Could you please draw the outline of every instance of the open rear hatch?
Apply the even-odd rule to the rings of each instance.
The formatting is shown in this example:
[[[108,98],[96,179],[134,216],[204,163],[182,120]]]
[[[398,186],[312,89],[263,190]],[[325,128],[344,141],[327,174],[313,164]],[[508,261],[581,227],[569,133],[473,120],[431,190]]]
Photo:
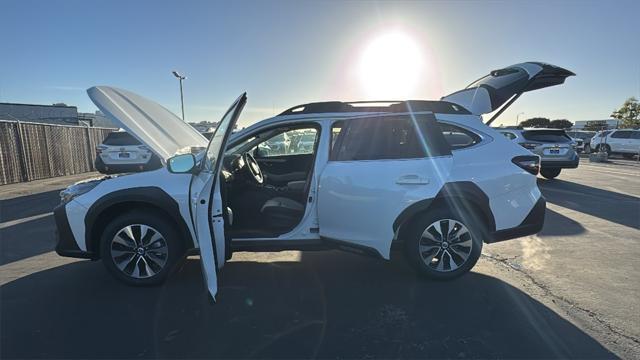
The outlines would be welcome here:
[[[492,71],[487,75],[475,81],[464,89],[445,96],[441,100],[451,102],[462,106],[475,115],[483,115],[499,110],[487,123],[488,126],[523,93],[564,83],[565,78],[576,75],[568,70],[553,65],[537,62],[527,62]]]

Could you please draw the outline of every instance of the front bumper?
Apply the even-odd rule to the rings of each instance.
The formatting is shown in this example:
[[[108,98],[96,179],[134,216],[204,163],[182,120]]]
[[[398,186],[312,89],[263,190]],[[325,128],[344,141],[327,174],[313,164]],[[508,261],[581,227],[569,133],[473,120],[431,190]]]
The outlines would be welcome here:
[[[487,243],[493,243],[517,238],[532,235],[539,232],[543,229],[546,207],[546,201],[542,195],[540,197],[532,209],[520,225],[516,227],[507,229],[500,230],[493,232],[491,239],[488,240]]]
[[[79,248],[72,233],[68,220],[65,208],[66,204],[60,204],[53,210],[55,223],[57,228],[56,233],[57,243],[55,249],[56,253],[61,256],[67,257],[91,259],[97,259],[96,255],[90,252],[84,251]]]

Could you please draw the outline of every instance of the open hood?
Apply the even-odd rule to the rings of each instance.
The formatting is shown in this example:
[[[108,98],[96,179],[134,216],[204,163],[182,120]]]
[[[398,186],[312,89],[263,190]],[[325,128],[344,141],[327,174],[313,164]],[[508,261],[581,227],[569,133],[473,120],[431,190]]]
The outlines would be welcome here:
[[[488,114],[505,105],[488,123],[492,121],[519,97],[522,93],[543,88],[562,84],[567,77],[576,75],[572,72],[553,65],[537,62],[527,62],[492,71],[487,75],[472,83],[464,89],[445,96],[440,100],[452,102],[460,105],[476,115]]]
[[[165,161],[176,153],[187,150],[193,147],[200,147],[205,148],[209,141],[195,129],[167,109],[157,103],[129,91],[106,86],[97,86],[87,90],[88,95],[95,105],[108,117],[148,147],[157,155]]]

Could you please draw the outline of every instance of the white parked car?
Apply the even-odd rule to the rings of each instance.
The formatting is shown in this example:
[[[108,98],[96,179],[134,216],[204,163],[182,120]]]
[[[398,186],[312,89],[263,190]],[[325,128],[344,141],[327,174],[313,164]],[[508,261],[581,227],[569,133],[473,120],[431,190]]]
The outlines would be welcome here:
[[[94,164],[98,171],[105,174],[111,174],[127,172],[135,172],[158,169],[162,166],[160,160],[147,146],[142,144],[139,140],[128,133],[124,131],[116,131],[107,135],[101,144],[96,147],[96,158]]]
[[[620,154],[627,158],[632,158],[635,156],[640,154],[640,130],[628,129],[617,129],[598,132],[591,140],[590,146],[593,151],[599,152],[601,149],[609,154]]]
[[[59,236],[57,251],[60,255],[100,259],[114,276],[131,285],[161,284],[174,266],[189,249],[199,249],[204,276],[211,296],[216,296],[218,272],[234,250],[254,251],[349,249],[389,260],[392,247],[402,248],[407,260],[421,275],[436,279],[452,279],[469,271],[479,258],[483,244],[534,234],[542,229],[546,204],[535,182],[541,159],[482,123],[481,115],[494,111],[520,93],[562,83],[572,72],[542,63],[523,63],[492,72],[463,90],[436,101],[400,101],[383,104],[334,102],[299,105],[229,136],[247,100],[243,93],[226,112],[210,141],[160,105],[128,91],[107,87],[93,87],[87,92],[98,108],[152,149],[167,165],[159,170],[76,184],[61,193],[64,202],[54,210]],[[296,131],[315,134],[313,150],[273,155],[258,151],[262,143]],[[190,152],[199,147],[207,149],[195,155]]]

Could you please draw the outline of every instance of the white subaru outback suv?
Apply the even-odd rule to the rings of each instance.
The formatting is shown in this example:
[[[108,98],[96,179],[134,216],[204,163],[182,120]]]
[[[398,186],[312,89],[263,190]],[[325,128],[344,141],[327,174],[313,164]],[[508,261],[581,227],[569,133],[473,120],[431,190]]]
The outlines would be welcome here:
[[[541,159],[484,124],[481,115],[502,109],[523,92],[560,84],[573,72],[542,63],[524,63],[494,71],[464,89],[437,101],[405,101],[378,103],[325,102],[299,105],[230,135],[247,99],[244,93],[229,108],[209,142],[200,134],[162,106],[128,91],[107,87],[93,87],[87,92],[98,108],[149,147],[167,165],[158,170],[78,183],[60,193],[64,201],[54,211],[58,232],[57,252],[63,256],[101,259],[112,275],[129,284],[145,285],[162,283],[176,263],[188,252],[198,249],[209,294],[215,299],[218,273],[234,250],[251,251],[309,250],[338,248],[389,259],[392,247],[403,249],[407,261],[421,274],[433,279],[451,279],[469,271],[479,258],[483,244],[534,234],[542,229],[546,204],[535,182]],[[259,145],[284,134],[291,139],[313,136],[313,148],[291,146],[288,152],[271,154]]]

